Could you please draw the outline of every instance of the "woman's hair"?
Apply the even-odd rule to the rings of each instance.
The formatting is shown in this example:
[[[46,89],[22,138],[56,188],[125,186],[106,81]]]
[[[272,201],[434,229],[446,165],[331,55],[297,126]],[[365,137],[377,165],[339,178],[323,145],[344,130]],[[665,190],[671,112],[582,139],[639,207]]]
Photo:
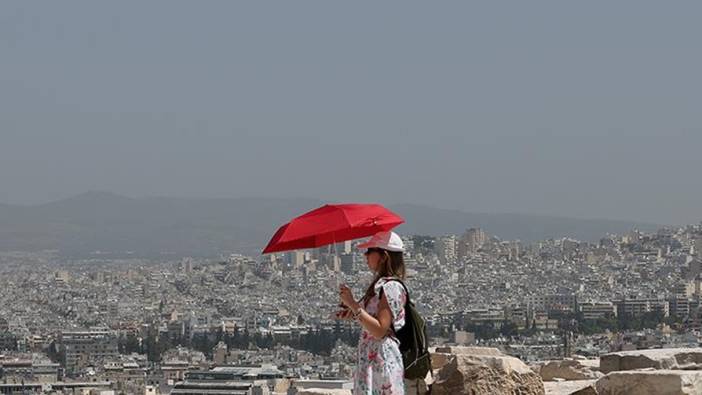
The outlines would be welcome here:
[[[395,277],[404,280],[405,276],[405,265],[402,251],[398,252],[381,249],[377,249],[381,256],[381,258],[378,264],[378,269],[373,280],[367,289],[361,301],[363,305],[375,295],[374,287],[378,280],[383,277]]]

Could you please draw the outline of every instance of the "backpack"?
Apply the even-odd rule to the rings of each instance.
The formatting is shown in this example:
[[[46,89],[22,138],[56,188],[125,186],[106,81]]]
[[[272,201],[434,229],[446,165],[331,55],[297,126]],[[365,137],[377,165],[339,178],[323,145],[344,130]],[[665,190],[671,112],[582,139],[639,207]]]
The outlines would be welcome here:
[[[398,330],[392,329],[400,343],[399,348],[402,355],[404,370],[404,378],[412,380],[417,379],[424,379],[431,370],[431,358],[428,348],[428,338],[426,332],[426,323],[410,300],[409,292],[406,286],[400,279],[387,279],[387,282],[394,281],[399,282],[403,287],[406,293],[405,314],[405,323],[403,327]]]

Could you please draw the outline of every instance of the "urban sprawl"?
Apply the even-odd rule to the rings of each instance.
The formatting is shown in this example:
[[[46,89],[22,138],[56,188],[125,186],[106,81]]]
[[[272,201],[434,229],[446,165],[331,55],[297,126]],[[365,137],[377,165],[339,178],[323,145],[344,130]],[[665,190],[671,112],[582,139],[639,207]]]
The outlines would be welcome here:
[[[97,253],[83,259],[65,258],[58,251],[0,252],[0,393],[78,393],[95,390],[118,394],[294,393],[303,388],[350,388],[359,331],[357,323],[333,319],[338,306],[338,284],[344,282],[360,296],[371,279],[363,254],[348,242],[324,248],[254,257],[232,254],[214,258],[142,259],[123,254],[120,258]],[[530,243],[502,239],[475,227],[458,236],[404,236],[410,295],[427,322],[432,345],[490,345],[530,363],[579,355],[594,357],[613,351],[649,348],[697,347],[700,341],[700,283],[702,268],[702,224],[675,228],[663,228],[654,233],[631,232],[619,235],[605,235],[595,243],[562,238]]]

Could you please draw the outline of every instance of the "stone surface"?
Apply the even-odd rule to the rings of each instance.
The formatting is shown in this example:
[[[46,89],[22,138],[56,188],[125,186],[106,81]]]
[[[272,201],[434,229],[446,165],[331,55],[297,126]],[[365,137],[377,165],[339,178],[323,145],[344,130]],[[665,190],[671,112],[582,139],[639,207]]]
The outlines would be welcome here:
[[[483,355],[488,355],[497,356],[504,355],[499,349],[491,347],[484,347],[462,346],[445,346],[441,347],[435,347],[435,353],[456,354]]]
[[[597,395],[596,391],[594,387],[596,380],[573,380],[575,381],[553,382],[544,382],[545,391],[546,395]]]
[[[431,358],[432,370],[434,371],[440,369],[448,363],[453,354],[443,353],[436,353],[436,352],[431,354]]]
[[[503,356],[502,352],[497,348],[487,347],[459,346],[444,346],[440,347],[437,347],[430,349],[431,354],[432,370],[436,371],[446,365],[452,357],[453,355],[462,354],[477,356]]]
[[[571,393],[568,395],[599,395],[594,385],[590,385],[586,387]]]
[[[582,365],[587,367],[591,370],[600,372],[600,360],[598,359],[576,358],[573,358],[576,360]]]
[[[518,359],[504,355],[497,349],[476,347],[437,347],[432,355],[432,364],[435,374],[432,393],[437,395],[454,394],[511,394],[527,395],[536,394],[559,395],[675,395],[702,394],[702,348],[657,349],[629,351],[606,354],[599,360],[576,358],[559,361],[550,361],[528,367]],[[602,372],[610,373],[602,378]],[[569,381],[557,382],[564,379]]]
[[[602,395],[683,395],[702,394],[702,372],[698,371],[678,370],[645,370],[633,371],[623,371],[613,372],[599,379],[596,383],[597,394]]]
[[[702,369],[702,348],[673,348],[669,349],[655,349],[628,351],[605,354],[600,357],[600,371],[604,373],[647,368],[677,370],[681,370]]]
[[[488,355],[470,354],[461,352],[447,356],[447,363],[435,373],[435,378],[432,388],[432,394],[437,395],[471,394],[510,395],[540,395],[545,394],[544,385],[539,375],[534,372],[519,359],[501,354],[493,355],[495,351],[487,351]]]
[[[544,381],[553,381],[558,378],[569,380],[579,380],[596,379],[603,376],[603,374],[597,370],[599,363],[597,360],[592,361],[568,359],[556,361],[549,361],[541,365],[538,372]]]

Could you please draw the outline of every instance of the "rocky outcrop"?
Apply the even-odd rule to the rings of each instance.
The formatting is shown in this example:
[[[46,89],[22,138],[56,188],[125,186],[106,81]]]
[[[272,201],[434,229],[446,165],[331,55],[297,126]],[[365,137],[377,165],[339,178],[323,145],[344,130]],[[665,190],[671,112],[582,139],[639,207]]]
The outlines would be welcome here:
[[[587,387],[591,387],[594,389],[595,380],[575,380],[573,381],[554,381],[544,382],[545,392],[546,395],[570,395],[574,393]]]
[[[432,354],[432,366],[435,375],[431,393],[441,395],[465,394],[528,395],[536,394],[557,395],[677,395],[702,394],[702,348],[655,349],[620,352],[603,355],[599,361],[579,358],[551,361],[529,368],[519,359],[502,354],[498,349],[477,347],[437,347]]]
[[[595,388],[595,384],[596,380],[575,380],[571,381],[556,381],[544,382],[546,395],[598,395]]]
[[[514,395],[540,395],[545,394],[544,385],[539,375],[534,372],[519,359],[501,354],[498,349],[490,348],[468,347],[439,347],[432,356],[435,368],[432,394],[440,395],[469,394]]]
[[[454,354],[465,354],[479,356],[502,356],[504,355],[499,349],[491,347],[484,347],[462,346],[446,346],[442,347],[435,347],[435,353]]]
[[[604,373],[648,368],[674,370],[689,370],[702,369],[702,348],[672,348],[670,349],[658,349],[640,350],[621,352],[606,354],[600,357],[600,370]]]
[[[460,346],[444,346],[430,349],[431,354],[432,370],[436,371],[446,365],[454,355],[462,354],[476,356],[505,356],[498,348],[484,347]]]
[[[583,359],[567,359],[559,361],[551,361],[532,366],[540,375],[545,382],[546,395],[675,395],[702,394],[702,348],[678,348],[676,349],[652,349],[610,353],[602,356],[599,361]]]
[[[590,385],[585,387],[574,392],[569,393],[568,395],[599,395],[594,387],[595,386]]]
[[[551,361],[547,362],[540,366],[537,371],[544,381],[554,381],[555,379],[574,380],[581,380],[596,379],[604,375],[598,371],[599,362],[596,360],[586,360],[564,359],[565,360]]]
[[[683,395],[702,394],[702,371],[644,370],[636,371],[622,371],[610,373],[596,382],[597,395]]]

